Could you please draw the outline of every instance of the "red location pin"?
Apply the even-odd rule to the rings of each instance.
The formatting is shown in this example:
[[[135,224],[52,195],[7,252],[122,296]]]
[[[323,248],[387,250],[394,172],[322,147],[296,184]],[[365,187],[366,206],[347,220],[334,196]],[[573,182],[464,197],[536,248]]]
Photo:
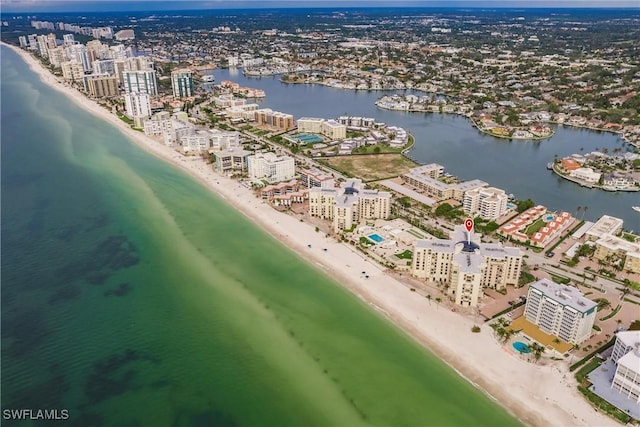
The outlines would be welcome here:
[[[474,222],[472,218],[467,218],[464,223],[466,229],[469,233],[473,230],[474,224]]]
[[[474,222],[472,218],[468,218],[464,221],[464,225],[468,233],[467,234],[467,239],[469,245],[470,243],[470,236],[474,226]]]

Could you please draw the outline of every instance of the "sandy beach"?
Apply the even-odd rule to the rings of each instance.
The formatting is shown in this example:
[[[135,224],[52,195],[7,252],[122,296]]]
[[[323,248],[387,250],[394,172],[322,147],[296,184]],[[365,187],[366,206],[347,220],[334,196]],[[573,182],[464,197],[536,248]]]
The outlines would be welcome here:
[[[496,341],[489,326],[484,324],[480,333],[471,333],[474,321],[453,312],[443,303],[438,304],[423,297],[384,272],[380,266],[364,258],[350,246],[336,241],[316,232],[314,227],[292,216],[276,211],[239,183],[216,173],[201,158],[187,157],[131,128],[115,116],[79,92],[60,81],[27,52],[5,44],[18,53],[46,84],[62,92],[87,111],[117,127],[136,144],[148,152],[182,169],[313,265],[332,277],[423,345],[438,356],[526,424],[536,426],[617,426],[615,421],[595,411],[576,389],[575,379],[565,366],[542,366],[527,362]],[[370,277],[365,279],[363,271]]]

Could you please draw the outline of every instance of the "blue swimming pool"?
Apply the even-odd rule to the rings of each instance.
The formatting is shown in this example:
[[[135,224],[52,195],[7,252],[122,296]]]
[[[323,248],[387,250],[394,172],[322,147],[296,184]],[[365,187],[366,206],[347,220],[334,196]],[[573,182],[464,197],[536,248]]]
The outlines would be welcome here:
[[[552,214],[547,214],[549,215],[545,215],[544,220],[544,222],[548,222],[546,223],[553,221],[554,217],[554,215]]]
[[[520,353],[522,353],[526,354],[531,352],[530,348],[524,343],[522,342],[516,341],[518,342],[514,342],[513,345],[514,349]]]
[[[516,204],[509,202],[507,204],[507,208],[510,209],[514,209],[516,208]]]
[[[379,235],[374,233],[368,236],[367,237],[371,240],[376,243],[380,243],[384,241],[384,238]]]

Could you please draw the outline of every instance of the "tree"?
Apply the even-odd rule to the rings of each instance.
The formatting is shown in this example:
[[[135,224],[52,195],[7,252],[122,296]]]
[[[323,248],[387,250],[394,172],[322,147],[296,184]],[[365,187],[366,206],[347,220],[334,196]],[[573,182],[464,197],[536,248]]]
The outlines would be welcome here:
[[[539,360],[544,353],[545,352],[545,348],[537,343],[534,342],[529,346],[532,352],[536,362],[539,361]]]
[[[431,301],[432,297],[431,294],[428,294],[426,297],[429,302],[429,305],[431,305]]]
[[[516,201],[517,209],[517,213],[521,213],[535,206],[535,202],[532,199],[528,198],[528,199],[520,201]]]

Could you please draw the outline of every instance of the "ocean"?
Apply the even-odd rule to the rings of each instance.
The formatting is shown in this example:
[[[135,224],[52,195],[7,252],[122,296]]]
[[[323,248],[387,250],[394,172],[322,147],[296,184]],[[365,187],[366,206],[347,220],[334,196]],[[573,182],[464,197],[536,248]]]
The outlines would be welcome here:
[[[67,409],[70,420],[55,422],[3,420],[2,425],[139,426],[506,426],[519,424],[512,416],[384,318],[181,171],[142,151],[111,125],[88,114],[59,93],[44,85],[15,53],[2,46],[1,79],[2,301],[2,409]]]

